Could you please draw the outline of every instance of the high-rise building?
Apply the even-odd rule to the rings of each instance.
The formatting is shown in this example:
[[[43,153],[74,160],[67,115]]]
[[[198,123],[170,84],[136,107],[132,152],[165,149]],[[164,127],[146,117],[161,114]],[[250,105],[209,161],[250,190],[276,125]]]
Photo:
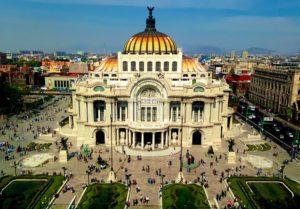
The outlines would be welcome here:
[[[249,55],[249,52],[247,51],[243,51],[242,54],[242,58],[244,59],[248,59]]]

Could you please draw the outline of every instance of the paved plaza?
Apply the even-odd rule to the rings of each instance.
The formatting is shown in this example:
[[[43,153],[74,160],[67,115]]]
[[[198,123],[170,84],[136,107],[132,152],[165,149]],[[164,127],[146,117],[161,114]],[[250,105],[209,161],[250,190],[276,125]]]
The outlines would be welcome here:
[[[185,156],[187,152],[194,156],[196,165],[202,161],[202,164],[189,172],[183,167],[183,173],[186,181],[182,183],[188,183],[201,181],[201,173],[204,174],[207,184],[206,190],[210,204],[214,207],[224,208],[228,200],[232,200],[231,192],[227,192],[226,196],[219,201],[215,201],[216,195],[227,189],[225,181],[220,179],[223,174],[225,178],[230,175],[256,175],[258,170],[245,161],[245,157],[250,153],[243,151],[247,148],[243,142],[248,134],[255,135],[259,134],[246,125],[236,123],[229,134],[222,141],[222,145],[218,150],[214,150],[214,155],[207,155],[208,148],[200,145],[189,148],[183,148],[183,163],[187,161]],[[160,204],[159,193],[163,175],[165,184],[174,181],[178,175],[180,164],[180,147],[169,147],[168,149],[155,152],[142,151],[126,149],[126,155],[123,154],[122,147],[113,147],[113,168],[116,174],[117,180],[124,183],[126,174],[130,174],[130,179],[132,183],[136,182],[136,184],[131,186],[130,201],[132,203],[134,199],[138,199],[142,196],[149,197],[149,202],[145,204],[158,208]],[[5,128],[5,121],[1,126],[4,132],[0,137],[0,142],[7,142],[15,146],[25,146],[32,141],[40,143],[53,143],[49,150],[40,152],[48,152],[58,157],[59,149],[55,142],[61,138],[61,132],[42,135],[34,139],[34,137],[37,133],[37,126],[48,128],[53,131],[58,129],[58,122],[67,117],[66,111],[69,105],[70,97],[63,97],[59,96],[56,103],[50,105],[44,109],[40,115],[25,120],[14,117],[10,119],[11,128]],[[42,166],[28,169],[18,167],[17,172],[21,173],[29,170],[35,174],[44,173],[63,173],[62,167],[66,167],[66,175],[72,174],[73,178],[66,184],[74,188],[75,192],[68,191],[60,194],[59,198],[55,200],[53,208],[65,208],[75,196],[75,201],[77,204],[83,190],[84,185],[87,184],[88,176],[86,172],[89,166],[96,165],[97,158],[99,155],[105,160],[110,161],[110,147],[104,146],[93,146],[92,159],[89,159],[85,162],[73,157],[66,163],[55,162],[51,160],[46,164]],[[267,141],[273,148],[268,151],[264,151],[250,152],[254,155],[264,156],[273,161],[273,168],[263,170],[261,175],[276,175],[283,161],[290,158],[288,153],[272,142]],[[6,174],[14,174],[13,162],[37,153],[37,151],[33,151],[27,152],[25,156],[19,156],[16,152],[7,154],[10,156],[14,155],[14,159],[10,160],[5,160],[6,150],[0,151],[1,170]],[[298,173],[299,167],[298,161],[293,161],[288,164],[284,171],[284,175],[295,180],[300,181],[300,177]],[[228,155],[228,145],[227,140],[231,138],[235,139],[235,143],[234,150],[236,154],[236,164],[228,164],[227,153]],[[101,181],[107,181],[110,168],[107,168],[98,172],[93,171],[88,178]],[[69,150],[69,153],[78,152],[79,150],[75,143],[75,137],[68,136],[68,140],[72,145]],[[154,179],[155,183],[149,184],[149,178]],[[277,152],[277,156],[273,155]],[[136,190],[140,187],[140,191]],[[139,203],[139,207],[143,203]],[[128,159],[130,155],[130,162]]]

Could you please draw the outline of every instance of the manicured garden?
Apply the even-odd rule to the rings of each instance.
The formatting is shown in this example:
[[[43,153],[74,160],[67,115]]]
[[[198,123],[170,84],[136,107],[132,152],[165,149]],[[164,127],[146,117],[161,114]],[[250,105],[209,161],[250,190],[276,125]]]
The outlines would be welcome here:
[[[263,144],[247,144],[246,147],[247,145],[247,150],[245,151],[267,151],[272,149],[270,148],[272,148],[270,144],[266,143],[261,143]]]
[[[57,176],[39,175],[35,176],[31,175],[16,176],[18,177],[10,176],[5,176],[0,179],[0,191],[2,191],[2,195],[0,197],[0,209],[34,209],[44,208],[47,206],[51,199],[61,186],[64,179],[62,176]]]
[[[102,208],[111,209],[123,209],[125,205],[128,190],[126,186],[121,184],[115,183],[112,184],[95,184],[88,186],[88,187],[79,203],[77,207],[77,209]]]
[[[277,209],[287,209],[300,208],[300,185],[296,182],[289,179],[282,179],[275,177],[232,177],[228,179],[229,185],[236,197],[240,199],[242,206],[248,209],[270,209],[268,208]]]
[[[209,209],[210,207],[203,188],[202,187],[195,184],[191,184],[187,185],[183,184],[170,184],[172,185],[168,185],[163,188],[163,208],[166,209],[182,209],[186,208],[191,209]]]

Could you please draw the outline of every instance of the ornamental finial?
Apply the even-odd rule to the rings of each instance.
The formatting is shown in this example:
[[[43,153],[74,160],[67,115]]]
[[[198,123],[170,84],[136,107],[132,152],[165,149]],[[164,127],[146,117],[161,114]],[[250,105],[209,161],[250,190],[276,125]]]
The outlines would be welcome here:
[[[148,6],[147,8],[149,12],[149,17],[152,17],[152,13],[154,9],[154,7],[150,7]]]
[[[156,31],[155,26],[155,17],[154,19],[152,15],[154,8],[155,7],[147,7],[147,8],[149,12],[149,16],[146,21],[146,29],[144,30],[149,31]]]

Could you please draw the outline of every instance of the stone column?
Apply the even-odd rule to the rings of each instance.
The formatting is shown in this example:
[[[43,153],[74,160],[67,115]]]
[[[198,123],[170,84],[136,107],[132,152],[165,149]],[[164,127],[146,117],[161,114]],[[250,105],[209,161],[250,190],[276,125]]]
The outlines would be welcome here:
[[[98,116],[97,121],[100,121],[100,106],[98,104],[97,109]]]
[[[72,130],[73,126],[73,116],[70,115],[69,118],[69,128],[71,128]]]
[[[126,106],[125,109],[125,121],[129,120],[128,119],[128,115],[127,110],[128,112],[128,106]]]
[[[162,131],[161,134],[161,147],[163,150],[164,146],[164,131]]]
[[[152,135],[152,150],[156,149],[155,148],[155,132],[153,132]]]
[[[169,108],[169,102],[165,101],[167,102],[164,102],[164,122],[169,122],[169,110],[170,106]]]
[[[110,122],[111,110],[111,103],[107,101],[105,101],[105,112],[104,113],[105,121]]]
[[[116,140],[116,145],[120,145],[120,137],[119,128],[116,129],[117,133]]]
[[[132,147],[132,137],[131,132],[132,131],[128,130],[128,138],[129,142],[128,140],[128,145],[131,145]]]
[[[144,148],[144,132],[141,132],[141,144],[143,150]]]
[[[129,139],[128,134],[129,132],[127,128],[126,130],[125,143],[125,145],[129,145]]]
[[[133,116],[133,106],[132,108],[133,104],[130,100],[130,102],[128,102],[128,116],[129,114],[128,122],[131,122],[133,119],[132,114]]]
[[[136,132],[133,132],[133,142],[132,147],[135,148],[136,144]]]
[[[89,102],[87,103],[88,107],[87,109],[88,113],[88,122],[90,123],[94,122],[94,113],[93,106],[93,102]]]
[[[192,118],[192,103],[186,103],[186,122],[189,123],[193,120],[191,120]]]
[[[122,108],[120,104],[119,111],[119,116],[118,120],[121,121],[122,119]]]
[[[168,131],[166,131],[166,137],[165,142],[166,140],[165,145],[167,147],[169,147],[169,138]]]

